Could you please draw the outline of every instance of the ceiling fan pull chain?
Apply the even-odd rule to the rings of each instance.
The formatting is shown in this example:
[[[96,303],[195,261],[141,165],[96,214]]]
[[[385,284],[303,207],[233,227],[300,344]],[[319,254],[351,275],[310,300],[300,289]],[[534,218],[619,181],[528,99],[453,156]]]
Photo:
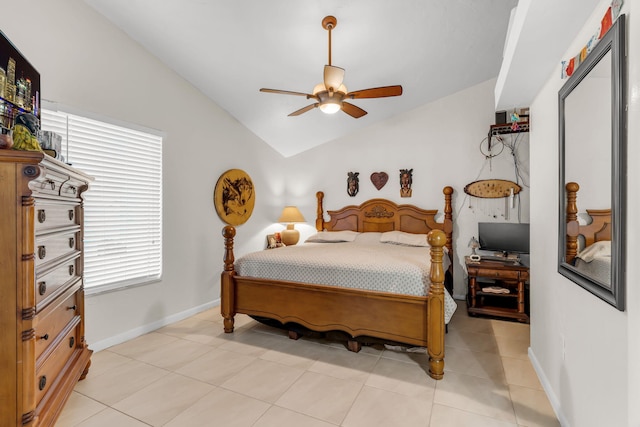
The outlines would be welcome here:
[[[328,25],[328,65],[331,66],[332,64],[332,60],[331,41],[331,35],[332,25]]]

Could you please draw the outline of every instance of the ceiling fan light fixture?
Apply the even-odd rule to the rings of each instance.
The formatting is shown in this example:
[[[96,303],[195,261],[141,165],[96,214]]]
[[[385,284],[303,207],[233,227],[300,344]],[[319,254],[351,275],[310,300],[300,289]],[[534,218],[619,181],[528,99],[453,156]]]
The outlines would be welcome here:
[[[319,105],[319,108],[323,113],[328,114],[334,114],[341,110],[341,105],[337,102],[333,100],[329,100]]]

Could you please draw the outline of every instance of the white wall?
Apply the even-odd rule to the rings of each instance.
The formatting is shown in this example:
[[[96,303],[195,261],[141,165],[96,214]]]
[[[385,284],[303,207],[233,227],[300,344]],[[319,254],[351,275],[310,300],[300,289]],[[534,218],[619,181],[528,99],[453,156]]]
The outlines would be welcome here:
[[[577,54],[597,27],[611,1],[602,0],[563,57],[558,59],[558,66],[531,105],[531,113],[535,118],[535,125],[531,132],[531,244],[531,342],[530,355],[550,399],[564,425],[584,427],[595,426],[638,426],[638,326],[631,323],[630,319],[638,319],[639,306],[637,286],[639,272],[635,262],[627,262],[627,312],[620,312],[557,273],[558,199],[558,92],[565,80],[560,80],[560,60]],[[630,97],[628,162],[629,168],[629,212],[638,205],[639,198],[633,184],[638,182],[638,174],[633,166],[637,162],[640,152],[633,139],[638,136],[638,124],[631,125],[639,117],[637,97]],[[631,55],[630,64],[635,71],[630,87],[638,87],[638,54]],[[638,251],[638,244],[629,239],[627,260],[633,260]],[[638,235],[638,229],[628,214],[627,229],[628,236]],[[577,159],[589,165],[590,153],[573,152]],[[628,52],[639,41],[638,30],[632,30]],[[628,26],[633,27],[633,19],[627,19]],[[630,12],[626,4],[623,12]]]
[[[491,80],[375,125],[349,137],[340,139],[288,159],[288,180],[294,183],[291,203],[298,204],[309,224],[304,229],[297,225],[304,237],[314,232],[316,210],[314,193],[319,190],[325,193],[325,210],[334,209],[350,204],[359,204],[371,198],[382,197],[401,203],[408,203],[428,208],[442,210],[444,206],[443,188],[451,185],[454,189],[454,263],[455,297],[462,298],[466,293],[465,273],[462,267],[465,255],[470,253],[468,246],[470,238],[477,235],[477,221],[504,221],[505,200],[471,199],[462,191],[468,183],[481,179],[499,179],[516,180],[513,159],[507,149],[490,161],[486,160],[479,147],[494,122],[493,91],[495,80]],[[400,198],[399,169],[413,168],[412,198]],[[528,134],[520,133],[517,156],[523,163],[521,173],[528,183],[528,169],[529,157]],[[348,197],[347,190],[347,172],[360,172],[360,192],[354,197]],[[524,187],[520,199],[521,222],[529,222],[529,188]],[[389,182],[379,192],[371,183],[370,174],[383,171],[389,175]],[[510,222],[518,221],[518,208],[511,210]],[[505,135],[505,140],[515,139],[515,135]]]
[[[283,159],[244,127],[117,29],[80,0],[21,1],[17,12],[17,3],[2,0],[1,29],[42,75],[42,98],[95,114],[162,131],[166,135],[163,148],[163,220],[163,276],[160,282],[121,291],[87,297],[87,339],[93,348],[99,349],[198,310],[204,305],[212,305],[219,295],[219,275],[222,269],[223,244],[220,232],[223,226],[214,209],[211,196],[218,177],[229,168],[244,169],[252,177],[256,190],[256,206],[250,222],[238,227],[239,253],[263,244],[266,231],[278,216],[285,187],[282,177],[272,171],[281,169]]]

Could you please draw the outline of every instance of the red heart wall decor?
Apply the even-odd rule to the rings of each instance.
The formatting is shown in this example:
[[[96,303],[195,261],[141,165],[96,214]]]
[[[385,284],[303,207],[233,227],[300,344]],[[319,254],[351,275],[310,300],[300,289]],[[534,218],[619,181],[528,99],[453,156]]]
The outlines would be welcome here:
[[[379,190],[384,187],[388,180],[388,174],[384,172],[373,172],[370,177],[371,181],[376,188],[378,190]]]

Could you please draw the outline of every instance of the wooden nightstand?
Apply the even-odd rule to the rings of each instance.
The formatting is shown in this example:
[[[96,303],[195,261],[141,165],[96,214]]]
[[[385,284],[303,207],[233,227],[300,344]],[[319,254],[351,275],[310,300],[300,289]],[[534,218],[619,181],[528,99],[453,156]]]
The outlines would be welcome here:
[[[518,263],[507,261],[493,261],[489,260],[471,261],[469,257],[465,257],[466,266],[468,274],[468,293],[467,298],[468,314],[473,315],[483,315],[512,318],[525,323],[530,321],[525,307],[526,295],[525,283],[529,278],[529,268]],[[483,288],[498,287],[509,291],[507,293],[498,293],[483,291]]]

